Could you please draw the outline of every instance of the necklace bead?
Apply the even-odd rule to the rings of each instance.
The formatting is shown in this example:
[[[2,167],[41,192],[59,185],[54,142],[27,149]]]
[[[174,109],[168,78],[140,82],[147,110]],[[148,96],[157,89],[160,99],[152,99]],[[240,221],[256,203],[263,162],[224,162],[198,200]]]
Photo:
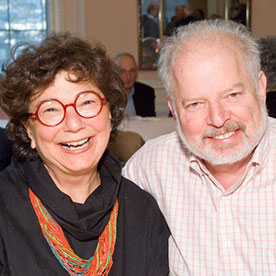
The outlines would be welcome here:
[[[52,252],[64,269],[72,276],[78,275],[79,276],[107,276],[113,264],[113,255],[116,241],[117,233],[118,202],[118,199],[116,199],[109,221],[105,227],[98,240],[98,243],[94,255],[87,260],[81,258],[76,254],[70,246],[61,227],[54,219],[36,195],[29,188],[29,197],[39,222],[43,235],[50,247]]]

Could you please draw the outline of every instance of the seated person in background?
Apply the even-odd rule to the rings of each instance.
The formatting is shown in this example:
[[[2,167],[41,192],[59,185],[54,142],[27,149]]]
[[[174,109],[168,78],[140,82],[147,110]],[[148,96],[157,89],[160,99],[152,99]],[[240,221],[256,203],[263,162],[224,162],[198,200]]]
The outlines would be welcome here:
[[[5,129],[4,129],[0,127],[0,171],[2,171],[4,169],[10,164],[11,160],[12,152],[12,148],[11,141],[7,138],[5,133]]]
[[[121,71],[121,78],[124,83],[125,88],[128,94],[128,100],[127,105],[124,113],[128,116],[134,116],[136,115],[144,117],[151,117],[156,116],[155,109],[155,96],[154,89],[151,87],[142,83],[136,81],[138,73],[138,69],[137,64],[134,58],[131,54],[127,53],[119,53],[114,59],[115,64],[120,67]]]
[[[268,111],[268,115],[272,117],[276,118],[276,36],[268,36],[266,37],[260,38],[257,42],[259,46],[261,63],[261,68],[264,72],[267,78],[266,100],[266,104]]]

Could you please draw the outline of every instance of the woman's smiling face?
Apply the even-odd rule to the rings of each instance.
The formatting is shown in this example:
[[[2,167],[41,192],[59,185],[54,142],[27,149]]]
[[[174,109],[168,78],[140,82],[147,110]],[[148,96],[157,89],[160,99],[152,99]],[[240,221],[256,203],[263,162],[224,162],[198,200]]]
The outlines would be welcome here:
[[[31,143],[32,148],[36,148],[47,169],[56,174],[64,173],[69,174],[81,174],[96,170],[98,163],[104,152],[108,143],[111,130],[110,113],[108,104],[104,104],[101,112],[95,118],[84,118],[78,115],[73,107],[69,106],[66,110],[66,115],[62,123],[56,126],[52,127],[45,126],[36,119],[30,118],[26,126]],[[68,81],[68,76],[75,78],[72,74],[68,75],[68,72],[62,71],[57,74],[53,83],[30,102],[29,112],[34,112],[42,101],[49,99],[56,99],[65,105],[67,104],[74,103],[75,99],[80,92],[87,91],[92,91],[97,92],[102,98],[104,96],[97,86],[90,82],[84,82],[76,83]]]

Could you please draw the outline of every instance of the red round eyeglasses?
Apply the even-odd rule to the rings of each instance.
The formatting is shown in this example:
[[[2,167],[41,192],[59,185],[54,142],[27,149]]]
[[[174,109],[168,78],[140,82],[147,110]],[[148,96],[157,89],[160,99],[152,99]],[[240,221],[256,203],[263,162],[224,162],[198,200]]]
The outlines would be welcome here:
[[[33,113],[29,113],[30,116],[37,118],[40,123],[45,126],[52,127],[56,126],[62,123],[66,115],[66,111],[67,107],[72,106],[80,117],[87,118],[93,118],[100,114],[102,110],[103,106],[106,102],[106,98],[100,96],[97,92],[91,91],[85,91],[78,93],[75,99],[74,103],[67,104],[65,105],[57,99],[48,99],[40,102],[35,112]]]

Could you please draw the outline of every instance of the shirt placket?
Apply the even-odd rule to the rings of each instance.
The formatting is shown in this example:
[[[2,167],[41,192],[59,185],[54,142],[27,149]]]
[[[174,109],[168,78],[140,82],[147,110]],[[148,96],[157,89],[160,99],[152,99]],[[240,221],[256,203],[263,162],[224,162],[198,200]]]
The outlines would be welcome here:
[[[239,217],[238,208],[234,208],[234,202],[238,199],[237,195],[241,192],[241,189],[246,189],[247,186],[253,184],[256,167],[251,164],[248,167],[244,175],[240,181],[236,184],[234,189],[224,192],[218,196],[217,205],[217,216],[218,238],[219,257],[221,265],[221,269],[224,275],[240,275],[239,273],[243,273],[242,275],[250,275],[251,271],[248,270],[250,266],[243,264],[243,257],[239,249],[241,247],[247,248],[247,244],[248,238],[246,229],[240,229],[237,220],[235,219]],[[236,244],[239,248],[236,247]]]

